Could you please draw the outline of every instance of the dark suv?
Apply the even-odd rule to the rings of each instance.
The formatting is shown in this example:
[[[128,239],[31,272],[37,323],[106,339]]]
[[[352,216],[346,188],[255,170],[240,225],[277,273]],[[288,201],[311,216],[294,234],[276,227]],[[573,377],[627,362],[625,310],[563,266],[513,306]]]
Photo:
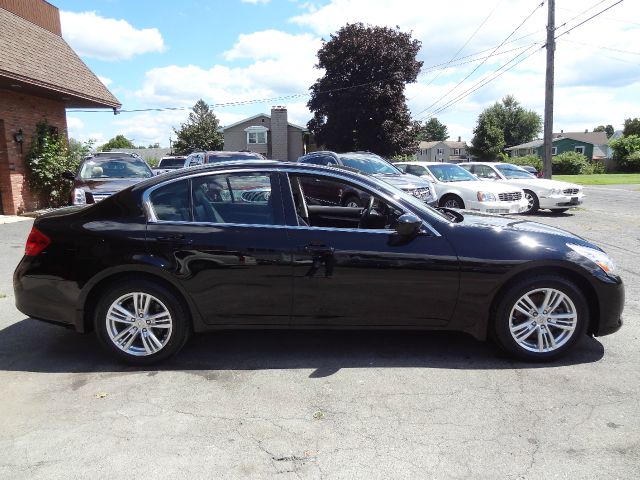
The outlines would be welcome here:
[[[298,157],[298,162],[317,165],[341,167],[355,170],[375,176],[432,206],[437,206],[437,199],[433,185],[430,181],[410,175],[404,173],[380,156],[369,152],[356,152],[338,153],[330,151],[319,151]],[[333,184],[325,185],[317,181],[313,184],[304,185],[305,189],[312,193],[313,198],[320,203],[331,205],[339,205],[353,207],[363,207],[368,200],[359,190],[346,188],[334,189]]]
[[[71,197],[71,204],[78,205],[95,203],[115,193],[154,175],[148,164],[140,157],[134,153],[118,152],[99,152],[85,158],[75,175],[71,172],[65,172],[64,176],[74,182]]]

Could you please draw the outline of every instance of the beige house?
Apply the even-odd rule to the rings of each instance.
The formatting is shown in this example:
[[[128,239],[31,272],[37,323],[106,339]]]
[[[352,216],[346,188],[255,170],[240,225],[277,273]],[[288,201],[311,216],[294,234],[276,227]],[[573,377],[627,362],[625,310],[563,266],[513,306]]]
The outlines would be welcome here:
[[[298,157],[306,153],[306,140],[308,136],[306,128],[288,122],[286,106],[273,106],[270,115],[262,113],[222,128],[224,139],[224,151],[236,151],[247,150],[263,154],[270,159],[285,161],[296,161]]]
[[[468,147],[466,142],[461,141],[461,137],[458,137],[458,141],[434,141],[430,142],[420,141],[416,156],[417,161],[440,162],[444,162],[459,163],[468,161]]]

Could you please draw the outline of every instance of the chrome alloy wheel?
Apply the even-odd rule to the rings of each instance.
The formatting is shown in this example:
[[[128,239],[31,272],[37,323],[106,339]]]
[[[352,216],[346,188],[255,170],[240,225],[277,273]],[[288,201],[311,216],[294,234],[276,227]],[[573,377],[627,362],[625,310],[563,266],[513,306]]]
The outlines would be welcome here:
[[[349,200],[351,201],[347,202],[345,206],[347,207],[354,208],[359,208],[360,206],[359,202],[355,200]]]
[[[454,198],[450,198],[445,201],[444,206],[445,207],[447,208],[460,209],[461,207],[460,203]]]
[[[139,292],[131,292],[116,299],[109,308],[105,319],[108,334],[113,344],[126,353],[135,356],[147,356],[159,352],[167,343],[171,337],[173,326],[173,320],[167,307],[157,298],[147,293]]]
[[[513,338],[521,348],[533,352],[551,352],[565,345],[575,332],[578,321],[577,309],[570,297],[558,290],[550,288],[542,288],[528,291],[518,299],[511,310],[509,318],[509,329]]]
[[[527,191],[524,191],[524,196],[527,201],[527,207],[526,212],[529,212],[533,210],[535,206],[535,200],[533,194]]]

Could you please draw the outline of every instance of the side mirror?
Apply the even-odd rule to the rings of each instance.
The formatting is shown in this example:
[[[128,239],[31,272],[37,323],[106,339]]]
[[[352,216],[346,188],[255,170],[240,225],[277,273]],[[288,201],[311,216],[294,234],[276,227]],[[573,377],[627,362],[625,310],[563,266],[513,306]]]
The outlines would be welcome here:
[[[75,178],[75,175],[70,171],[67,170],[62,173],[62,177],[68,180],[72,180],[72,182]]]
[[[398,218],[395,228],[397,234],[403,237],[407,237],[415,235],[419,233],[422,222],[418,217],[410,213],[405,213]]]

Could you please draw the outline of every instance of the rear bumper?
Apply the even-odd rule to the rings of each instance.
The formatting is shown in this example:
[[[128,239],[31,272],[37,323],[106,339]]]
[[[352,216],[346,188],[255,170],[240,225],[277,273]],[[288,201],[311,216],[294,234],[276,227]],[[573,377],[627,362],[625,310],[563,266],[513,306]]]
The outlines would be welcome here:
[[[30,317],[68,327],[82,332],[84,328],[78,321],[79,316],[76,308],[79,292],[75,283],[58,279],[45,275],[23,275],[26,267],[24,259],[16,269],[13,279],[16,307],[20,312]]]

